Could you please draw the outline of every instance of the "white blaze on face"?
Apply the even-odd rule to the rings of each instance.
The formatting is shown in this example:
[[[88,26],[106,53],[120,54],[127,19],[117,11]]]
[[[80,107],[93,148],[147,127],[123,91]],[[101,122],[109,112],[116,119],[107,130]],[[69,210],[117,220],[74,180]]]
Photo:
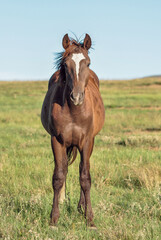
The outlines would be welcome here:
[[[80,61],[86,58],[84,57],[83,53],[74,53],[72,57],[72,59],[75,63],[76,67],[76,71],[77,81],[78,79],[79,69],[80,65]]]

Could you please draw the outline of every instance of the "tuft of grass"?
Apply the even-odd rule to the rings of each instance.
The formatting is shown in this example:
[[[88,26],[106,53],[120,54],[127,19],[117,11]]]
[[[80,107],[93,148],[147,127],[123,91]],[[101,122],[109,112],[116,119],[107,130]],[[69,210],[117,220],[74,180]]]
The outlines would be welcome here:
[[[152,148],[161,146],[161,138],[158,136],[145,135],[141,136],[130,136],[117,142],[116,143],[116,144],[125,146],[129,146],[140,147],[145,146],[152,147]]]

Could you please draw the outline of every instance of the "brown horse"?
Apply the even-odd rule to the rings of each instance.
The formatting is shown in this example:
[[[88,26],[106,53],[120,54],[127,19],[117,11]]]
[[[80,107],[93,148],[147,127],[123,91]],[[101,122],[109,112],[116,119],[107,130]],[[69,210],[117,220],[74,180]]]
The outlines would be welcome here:
[[[51,135],[51,142],[55,163],[55,167],[53,177],[53,182],[54,196],[51,214],[51,224],[54,225],[57,223],[59,216],[59,208],[58,206],[59,196],[65,182],[68,165],[74,161],[76,157],[77,149],[80,153],[81,158],[80,165],[80,187],[81,185],[80,199],[78,205],[78,209],[79,211],[83,209],[89,226],[94,226],[93,219],[93,215],[90,198],[91,177],[90,176],[90,157],[92,153],[94,142],[94,138],[101,129],[104,123],[105,114],[102,99],[99,90],[99,81],[97,76],[93,71],[89,69],[90,59],[88,55],[88,51],[91,46],[91,38],[87,33],[84,40],[81,44],[77,41],[69,38],[67,33],[63,39],[62,44],[65,50],[65,51],[59,54],[57,61],[58,71],[54,73],[49,81],[48,90],[43,103],[41,117],[42,123],[47,132]]]

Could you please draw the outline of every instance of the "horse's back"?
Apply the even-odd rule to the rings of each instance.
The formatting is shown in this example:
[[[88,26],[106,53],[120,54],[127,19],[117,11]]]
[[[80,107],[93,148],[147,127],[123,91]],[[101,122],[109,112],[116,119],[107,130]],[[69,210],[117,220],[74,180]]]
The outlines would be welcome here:
[[[58,82],[60,75],[60,70],[57,70],[50,78],[48,84],[48,90],[44,99],[43,106],[42,104],[41,117],[41,121],[43,126],[47,132],[51,135],[53,135],[53,128],[51,127],[52,123],[51,115],[52,107],[53,102],[55,97],[58,86]]]
[[[48,89],[55,83],[58,81],[60,74],[60,70],[57,71],[50,77],[48,85]]]

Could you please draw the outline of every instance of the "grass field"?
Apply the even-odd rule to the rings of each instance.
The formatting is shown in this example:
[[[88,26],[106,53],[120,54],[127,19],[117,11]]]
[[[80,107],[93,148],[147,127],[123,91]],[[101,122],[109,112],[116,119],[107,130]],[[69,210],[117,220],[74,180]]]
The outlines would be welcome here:
[[[51,209],[53,194],[51,182],[54,165],[50,144],[50,137],[41,126],[40,115],[41,107],[47,87],[47,82],[0,82],[0,213],[1,217],[0,224],[0,239],[23,239],[27,240],[40,239],[46,240],[57,239],[107,239],[114,240],[118,239],[125,240],[161,240],[161,194],[160,190],[161,184],[161,78],[146,78],[129,81],[102,81],[100,87],[106,111],[106,119],[104,127],[95,140],[95,146],[91,160],[91,174],[92,178],[91,199],[97,227],[96,231],[87,229],[84,218],[77,211],[77,205],[79,198],[79,156],[68,170],[67,183],[67,199],[60,207],[60,218],[57,231],[49,227],[49,217]]]

